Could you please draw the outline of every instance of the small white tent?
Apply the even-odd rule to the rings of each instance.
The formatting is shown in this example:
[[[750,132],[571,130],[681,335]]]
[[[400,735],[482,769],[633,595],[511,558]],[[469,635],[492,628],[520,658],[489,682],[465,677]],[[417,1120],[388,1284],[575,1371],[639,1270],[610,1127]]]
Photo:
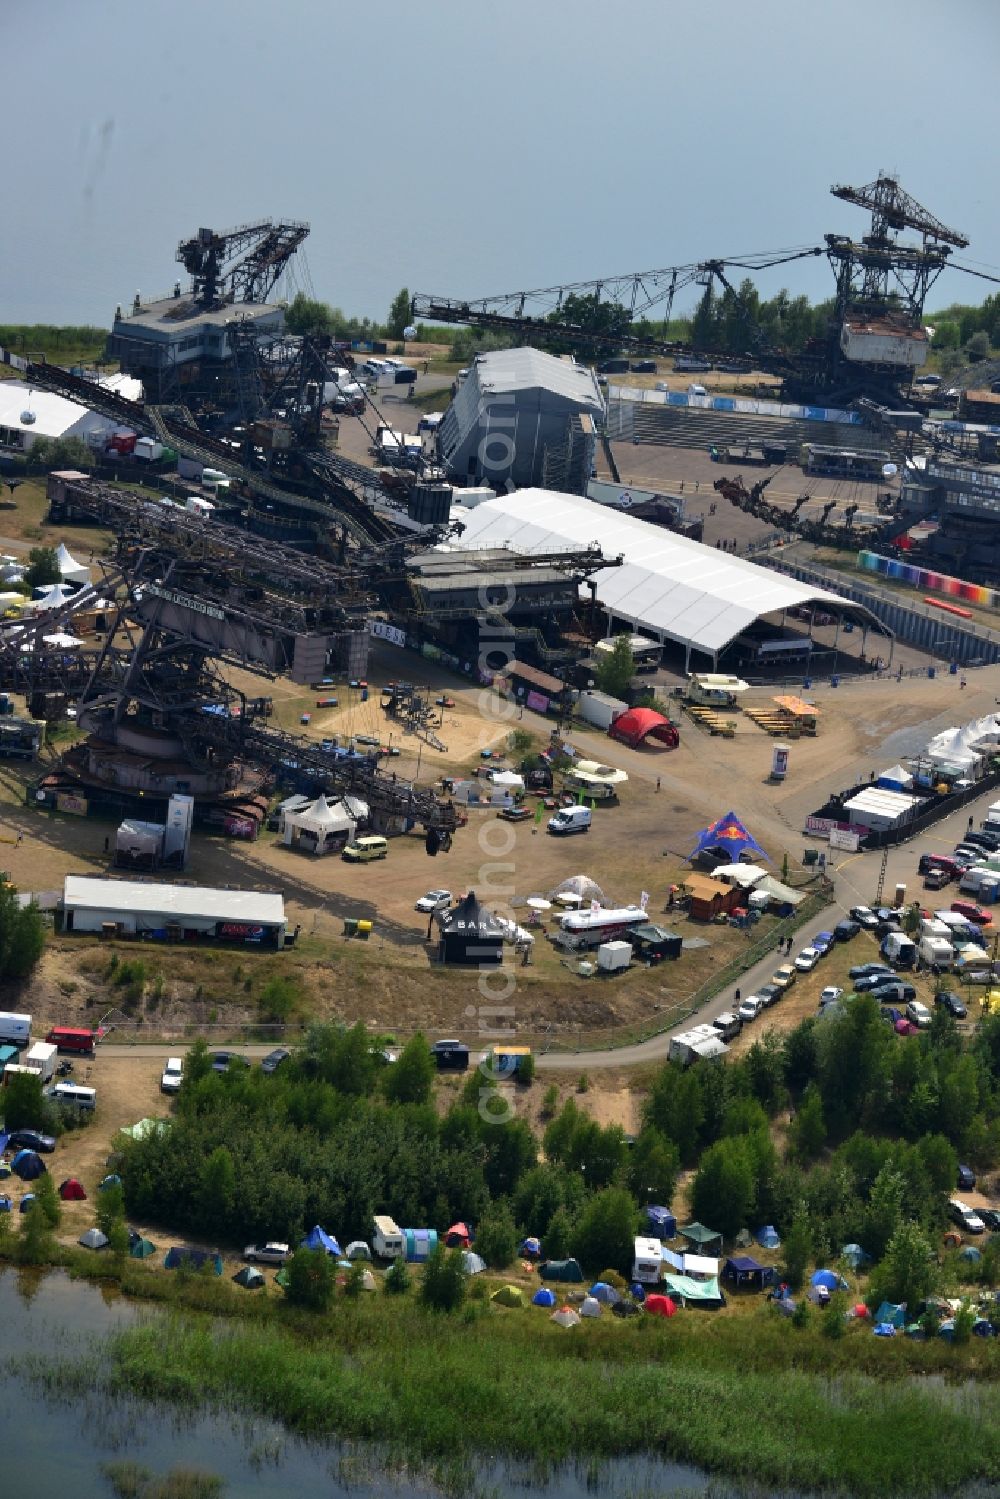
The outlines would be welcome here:
[[[66,582],[87,584],[91,581],[89,568],[74,559],[65,544],[61,543],[56,552],[56,558],[59,566],[62,579]]]
[[[39,591],[25,607],[35,613],[42,612],[61,607],[73,596],[73,590],[66,588],[63,583],[49,585]]]

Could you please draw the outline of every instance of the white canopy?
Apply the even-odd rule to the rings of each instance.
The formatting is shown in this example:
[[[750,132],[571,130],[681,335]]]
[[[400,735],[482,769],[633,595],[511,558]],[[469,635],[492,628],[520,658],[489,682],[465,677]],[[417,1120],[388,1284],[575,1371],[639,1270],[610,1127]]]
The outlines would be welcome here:
[[[41,612],[63,606],[72,596],[73,591],[67,588],[62,583],[49,585],[40,596],[35,597],[25,606],[36,612]]]
[[[61,543],[56,553],[56,558],[59,565],[61,576],[64,580],[86,584],[90,582],[90,571],[88,567],[78,562],[73,558],[65,544]]]
[[[66,633],[57,633],[43,637],[43,643],[62,649],[72,649],[80,647],[83,643],[81,639]]]
[[[752,887],[765,877],[767,872],[763,867],[750,864],[738,863],[718,866],[712,870],[712,878],[721,880],[727,883],[736,884],[744,888]]]
[[[879,773],[878,782],[890,782],[907,788],[913,785],[913,775],[900,762]]]
[[[320,836],[328,836],[334,833],[344,832],[353,833],[354,824],[341,803],[337,802],[331,806],[324,795],[319,795],[312,804],[299,811],[285,812],[285,823]]]
[[[607,784],[618,785],[627,783],[629,778],[626,771],[596,761],[581,759],[574,761],[572,769],[573,773],[592,777]]]

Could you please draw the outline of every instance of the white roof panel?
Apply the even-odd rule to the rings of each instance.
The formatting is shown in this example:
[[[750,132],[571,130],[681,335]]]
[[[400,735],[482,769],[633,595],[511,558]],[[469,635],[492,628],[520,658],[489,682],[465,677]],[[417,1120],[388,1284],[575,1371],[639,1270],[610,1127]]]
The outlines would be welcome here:
[[[154,914],[177,918],[190,917],[281,925],[285,920],[283,897],[280,893],[119,880],[67,875],[64,884],[63,904],[66,910],[94,908],[111,911]]]
[[[862,614],[866,611],[828,590],[806,585],[746,560],[706,546],[580,496],[530,488],[480,504],[468,515],[458,546],[466,550],[507,545],[522,553],[570,551],[597,543],[607,557],[623,556],[623,566],[601,569],[596,575],[598,599],[605,608],[647,631],[654,631],[712,653],[719,651],[763,615],[817,601]]]
[[[544,389],[565,397],[577,404],[589,405],[595,412],[603,412],[604,401],[594,376],[589,368],[532,348],[525,347],[479,354],[473,363],[480,390],[489,395],[534,389]]]

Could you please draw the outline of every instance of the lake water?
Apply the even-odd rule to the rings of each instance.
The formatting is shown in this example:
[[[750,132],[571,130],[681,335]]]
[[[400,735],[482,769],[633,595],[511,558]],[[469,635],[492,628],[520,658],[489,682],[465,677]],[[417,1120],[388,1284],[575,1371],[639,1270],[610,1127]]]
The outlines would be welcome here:
[[[102,1466],[130,1460],[160,1477],[174,1467],[201,1469],[226,1479],[224,1495],[241,1499],[288,1499],[303,1493],[314,1499],[360,1499],[372,1495],[390,1495],[397,1499],[427,1499],[438,1492],[433,1484],[380,1470],[376,1455],[301,1442],[270,1421],[209,1414],[197,1418],[146,1402],[109,1400],[105,1395],[52,1397],[17,1368],[18,1358],[32,1354],[61,1360],[91,1358],[99,1340],[141,1317],[156,1317],[158,1312],[129,1303],[112,1290],[72,1281],[60,1272],[42,1273],[3,1267],[0,1280],[0,1494],[25,1499],[111,1499],[113,1490]],[[468,1495],[517,1496],[538,1492],[550,1499],[644,1499],[663,1494],[724,1496],[733,1490],[692,1468],[642,1459],[629,1459],[597,1466],[565,1469],[542,1485],[529,1473],[499,1464],[480,1464]]]

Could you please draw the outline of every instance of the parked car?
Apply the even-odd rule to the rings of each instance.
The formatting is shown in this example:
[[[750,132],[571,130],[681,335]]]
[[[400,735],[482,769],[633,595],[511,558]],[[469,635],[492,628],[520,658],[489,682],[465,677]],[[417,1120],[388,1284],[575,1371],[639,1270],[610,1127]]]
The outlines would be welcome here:
[[[940,991],[934,996],[934,1004],[942,1007],[956,1019],[963,1019],[967,1017],[967,1007],[957,994],[951,991]]]
[[[161,1091],[165,1093],[173,1093],[178,1091],[181,1087],[183,1072],[183,1060],[179,1057],[172,1057],[167,1059],[160,1083]]]
[[[834,930],[834,936],[837,941],[844,942],[852,940],[861,930],[860,926],[856,921],[845,919],[838,923]]]
[[[262,1245],[256,1246],[252,1245],[245,1248],[243,1258],[248,1261],[278,1266],[283,1266],[290,1259],[292,1251],[288,1244],[270,1241]]]
[[[913,997],[908,1002],[906,1008],[906,1016],[920,1029],[930,1028],[932,1018],[930,1010],[920,1001]]]
[[[241,1065],[248,1068],[251,1064],[247,1058],[239,1054],[228,1051],[219,1051],[211,1054],[213,1070],[220,1073],[226,1073],[232,1066]]]
[[[881,974],[894,978],[894,971],[887,964],[876,962],[870,962],[854,966],[849,969],[849,977],[853,980],[863,979]]]
[[[741,1001],[737,1013],[738,1017],[742,1023],[754,1022],[763,1009],[763,1001],[757,996],[749,996]]]
[[[267,1075],[273,1074],[292,1054],[284,1048],[276,1048],[266,1055],[261,1062],[261,1070]]]
[[[825,986],[821,992],[819,998],[819,1004],[821,1008],[841,998],[845,991],[839,986]]]
[[[769,1007],[779,1000],[783,992],[782,987],[772,982],[759,987],[756,992],[756,996],[761,1000],[764,1007]]]
[[[51,1136],[34,1129],[26,1128],[20,1128],[10,1132],[7,1138],[8,1147],[17,1150],[26,1149],[41,1153],[52,1153],[56,1147],[56,1139]]]
[[[972,901],[959,900],[952,902],[950,909],[960,915],[979,926],[987,926],[991,924],[992,920],[991,914]]]
[[[497,814],[500,819],[515,823],[524,822],[532,819],[535,814],[531,808],[524,806],[513,806],[509,808],[501,808]]]
[[[827,931],[823,931],[815,935],[811,940],[811,946],[823,956],[832,948],[835,939],[833,932]]]
[[[860,993],[872,992],[891,984],[895,985],[898,981],[894,972],[882,970],[873,974],[863,976],[853,980],[855,992]]]
[[[962,1190],[971,1191],[975,1189],[976,1185],[976,1177],[972,1168],[964,1164],[959,1164],[957,1170],[957,1186]]]
[[[892,1006],[886,1005],[881,1008],[881,1015],[882,1019],[894,1027],[901,1022],[905,1022],[905,1017],[902,1011]]]
[[[1000,1210],[993,1208],[979,1208],[977,1211],[986,1228],[993,1232],[1000,1231]]]
[[[452,900],[452,895],[450,891],[443,889],[429,891],[415,902],[415,910],[420,913],[427,914],[450,907]]]
[[[985,1232],[985,1223],[977,1212],[959,1199],[950,1199],[948,1205],[948,1214],[951,1220],[965,1232],[976,1234]]]
[[[821,955],[817,949],[811,946],[807,946],[797,956],[794,961],[794,967],[801,972],[809,972],[814,968]]]
[[[796,977],[796,970],[794,964],[783,964],[772,976],[771,983],[778,987],[783,992],[794,984]]]
[[[989,851],[995,851],[1000,845],[1000,840],[995,833],[984,831],[970,831],[964,836],[963,843],[967,846],[979,847]]]
[[[867,906],[860,905],[851,908],[849,915],[852,920],[865,930],[875,930],[879,924],[878,916]]]
[[[929,870],[924,877],[923,885],[926,890],[941,890],[950,883],[953,877],[950,872],[943,868],[937,867]]]

